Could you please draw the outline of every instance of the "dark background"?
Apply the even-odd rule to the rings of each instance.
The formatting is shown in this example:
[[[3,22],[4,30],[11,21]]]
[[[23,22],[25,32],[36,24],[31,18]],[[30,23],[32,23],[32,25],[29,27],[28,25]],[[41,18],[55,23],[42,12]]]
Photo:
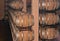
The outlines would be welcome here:
[[[0,41],[12,41],[12,35],[11,37],[10,27],[8,21],[6,21],[2,20],[1,22],[0,20]]]

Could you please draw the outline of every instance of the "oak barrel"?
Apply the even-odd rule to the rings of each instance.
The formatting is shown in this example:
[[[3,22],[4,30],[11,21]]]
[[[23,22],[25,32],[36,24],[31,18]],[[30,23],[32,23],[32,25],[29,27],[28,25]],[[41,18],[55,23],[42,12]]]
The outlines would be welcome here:
[[[54,39],[58,37],[59,33],[59,32],[56,28],[52,28],[46,27],[44,28],[40,28],[40,38],[43,39]]]
[[[59,5],[59,1],[57,0],[40,0],[39,7],[41,10],[53,10],[58,9]]]
[[[59,21],[59,15],[52,13],[48,13],[44,14],[40,14],[39,18],[40,24],[44,24],[48,25],[57,24]]]
[[[26,27],[31,26],[34,24],[34,20],[33,22],[34,18],[32,14],[31,14],[18,11],[14,11],[16,12],[10,12],[10,14],[14,23],[18,26],[22,27]]]
[[[8,6],[14,9],[22,9],[24,5],[23,2],[24,1],[19,0],[15,0],[10,2],[9,2]]]

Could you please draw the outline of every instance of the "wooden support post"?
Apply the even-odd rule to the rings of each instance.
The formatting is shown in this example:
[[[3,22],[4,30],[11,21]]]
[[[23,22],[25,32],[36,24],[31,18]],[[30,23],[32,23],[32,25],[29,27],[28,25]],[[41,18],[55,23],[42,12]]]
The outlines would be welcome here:
[[[38,5],[38,0],[32,0],[32,13],[34,17],[34,26],[32,27],[34,31],[34,41],[38,41],[38,28],[39,27],[38,20],[38,16],[39,12],[38,8],[39,10]]]

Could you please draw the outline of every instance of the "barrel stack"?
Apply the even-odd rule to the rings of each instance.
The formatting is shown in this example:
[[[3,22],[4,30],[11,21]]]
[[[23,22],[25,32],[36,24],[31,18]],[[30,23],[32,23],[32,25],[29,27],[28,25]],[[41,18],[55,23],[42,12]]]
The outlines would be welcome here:
[[[59,0],[39,0],[39,39],[42,41],[50,41],[57,38],[59,34],[58,26],[56,25],[60,25],[60,15],[55,12],[58,11],[60,5],[59,4]]]
[[[59,25],[60,25],[60,14],[57,13],[59,11],[59,8],[60,8],[60,3],[59,3],[59,0],[39,0],[39,4],[37,0],[29,0],[33,2],[30,2],[31,3],[27,2],[27,0],[10,0],[8,1],[7,6],[8,7],[8,12],[9,14],[8,14],[8,17],[9,17],[10,27],[11,28],[12,38],[13,38],[13,41],[38,41],[39,40],[39,41],[49,41],[52,40],[53,41],[53,39],[56,39],[58,36],[60,32],[59,31],[60,28],[59,28],[60,26]],[[24,2],[26,2],[25,4]],[[35,4],[36,3],[36,5]],[[31,5],[31,4],[33,4]],[[30,7],[30,6],[32,6]],[[28,3],[29,3],[29,4]],[[28,6],[27,5],[28,5]],[[29,7],[29,8],[28,7]],[[35,36],[35,37],[34,37]],[[38,39],[39,38],[39,39]]]
[[[24,6],[24,4],[23,0],[12,0],[8,2],[8,6],[9,18],[11,31],[12,35],[13,41],[33,41],[34,39],[34,30],[33,32],[32,27],[34,24],[34,16],[26,11],[23,10]]]

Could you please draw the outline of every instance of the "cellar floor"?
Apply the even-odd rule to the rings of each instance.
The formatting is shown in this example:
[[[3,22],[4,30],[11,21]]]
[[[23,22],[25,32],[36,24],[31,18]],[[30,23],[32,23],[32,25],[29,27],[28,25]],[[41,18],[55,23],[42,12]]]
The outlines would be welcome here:
[[[11,34],[8,22],[6,21],[0,21],[0,41],[12,41]]]

